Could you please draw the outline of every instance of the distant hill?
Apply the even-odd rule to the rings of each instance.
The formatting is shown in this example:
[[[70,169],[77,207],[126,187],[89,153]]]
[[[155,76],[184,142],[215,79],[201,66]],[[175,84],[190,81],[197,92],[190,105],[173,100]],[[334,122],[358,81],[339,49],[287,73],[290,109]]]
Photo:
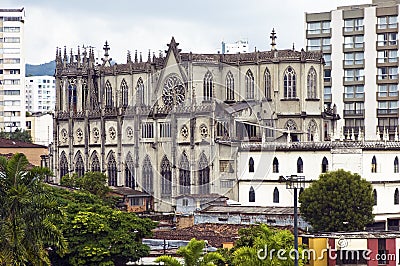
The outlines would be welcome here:
[[[55,60],[52,61],[47,63],[46,63],[38,65],[34,65],[26,64],[26,69],[25,69],[27,78],[29,76],[43,76],[47,75],[49,76],[53,76],[55,71]]]

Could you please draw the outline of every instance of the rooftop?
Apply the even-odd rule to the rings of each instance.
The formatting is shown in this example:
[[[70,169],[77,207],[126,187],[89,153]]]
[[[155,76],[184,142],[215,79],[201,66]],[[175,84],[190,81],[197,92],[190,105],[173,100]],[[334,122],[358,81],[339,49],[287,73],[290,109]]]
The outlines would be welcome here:
[[[252,206],[210,206],[198,212],[201,213],[216,213],[245,214],[268,215],[293,215],[293,207],[284,207],[272,206],[268,207]]]
[[[47,149],[47,147],[46,146],[30,143],[19,141],[15,140],[5,139],[0,138],[0,148],[42,148]]]
[[[152,197],[146,193],[136,190],[133,189],[129,187],[116,187],[110,186],[110,188],[114,193],[125,196],[130,197]]]

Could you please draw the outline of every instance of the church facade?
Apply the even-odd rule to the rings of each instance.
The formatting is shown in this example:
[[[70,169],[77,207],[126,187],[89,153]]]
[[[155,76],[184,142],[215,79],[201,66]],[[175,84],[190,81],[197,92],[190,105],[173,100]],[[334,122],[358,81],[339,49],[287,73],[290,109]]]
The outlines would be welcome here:
[[[75,173],[80,176],[89,171],[105,172],[110,186],[125,186],[151,194],[154,198],[154,211],[170,211],[174,209],[177,196],[187,194],[221,194],[235,200],[239,198],[237,181],[240,175],[237,160],[241,144],[256,142],[317,141],[329,140],[337,117],[333,110],[324,110],[323,95],[323,62],[322,53],[290,50],[277,50],[273,38],[271,50],[237,54],[208,54],[182,53],[173,37],[164,56],[149,55],[146,62],[135,53],[134,58],[128,53],[126,63],[112,65],[107,42],[104,47],[104,57],[101,64],[95,64],[93,51],[85,49],[74,54],[57,48],[55,73],[57,94],[54,128],[54,145],[52,155],[52,163],[56,183],[60,182],[62,176]]]

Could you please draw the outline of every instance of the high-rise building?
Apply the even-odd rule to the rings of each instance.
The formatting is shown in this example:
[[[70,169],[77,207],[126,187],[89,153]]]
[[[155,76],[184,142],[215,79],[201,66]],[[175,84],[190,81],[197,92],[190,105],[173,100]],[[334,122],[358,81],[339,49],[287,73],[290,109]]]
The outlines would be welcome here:
[[[55,78],[52,76],[29,76],[31,77],[26,77],[25,81],[26,91],[26,101],[25,99],[26,110],[32,113],[43,112],[41,113],[53,112],[55,108]]]
[[[249,51],[249,49],[248,40],[242,39],[244,40],[239,40],[233,43],[228,43],[222,42],[221,49],[222,54],[229,54],[244,53],[248,53]]]
[[[24,38],[24,28],[25,14],[24,7],[20,9],[0,9],[0,130],[9,131],[14,131],[18,128],[25,128],[25,75]]]
[[[336,137],[343,136],[348,139],[352,137],[358,139],[360,130],[365,139],[397,139],[399,132],[399,94],[398,89],[399,77],[398,73],[399,61],[398,52],[399,48],[398,37],[399,27],[398,23],[399,7],[400,1],[379,0],[373,0],[371,4],[356,5],[339,7],[335,10],[326,12],[305,14],[307,51],[323,51],[325,60],[324,81],[324,98],[326,107],[336,105],[337,113],[343,118],[337,122]]]

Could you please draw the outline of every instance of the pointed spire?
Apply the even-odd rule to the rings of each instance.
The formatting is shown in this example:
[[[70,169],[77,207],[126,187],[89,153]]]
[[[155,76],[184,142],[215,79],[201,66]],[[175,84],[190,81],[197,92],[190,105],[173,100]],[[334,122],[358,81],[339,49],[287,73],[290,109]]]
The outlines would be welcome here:
[[[77,61],[79,67],[81,63],[80,49],[79,45],[78,47],[77,54]]]
[[[142,63],[142,52],[140,52],[140,63]]]
[[[107,39],[103,48],[104,52],[104,56],[106,60],[107,59],[109,55],[109,52],[110,48],[108,44],[108,43]]]
[[[65,64],[67,61],[67,50],[65,45],[64,47],[64,57],[63,60]]]
[[[138,61],[137,50],[135,50],[135,63],[139,62]]]
[[[148,53],[148,58],[147,62],[149,62],[150,64],[151,60],[151,53],[149,48]]]
[[[73,50],[71,47],[70,54],[70,63],[72,64],[74,60],[73,57],[74,57],[73,54]]]
[[[87,57],[87,49],[86,51],[87,47],[86,47],[83,45],[82,44],[83,52],[82,53],[83,57],[83,61],[85,64]]]
[[[132,61],[131,58],[131,54],[129,49],[127,52],[127,63],[131,62]]]
[[[295,51],[295,43],[293,42],[292,50]]]
[[[152,61],[154,63],[156,59],[155,52],[153,52],[153,56]]]
[[[270,36],[271,42],[271,50],[276,50],[276,40],[277,38],[276,33],[274,29],[273,27],[273,29]]]

